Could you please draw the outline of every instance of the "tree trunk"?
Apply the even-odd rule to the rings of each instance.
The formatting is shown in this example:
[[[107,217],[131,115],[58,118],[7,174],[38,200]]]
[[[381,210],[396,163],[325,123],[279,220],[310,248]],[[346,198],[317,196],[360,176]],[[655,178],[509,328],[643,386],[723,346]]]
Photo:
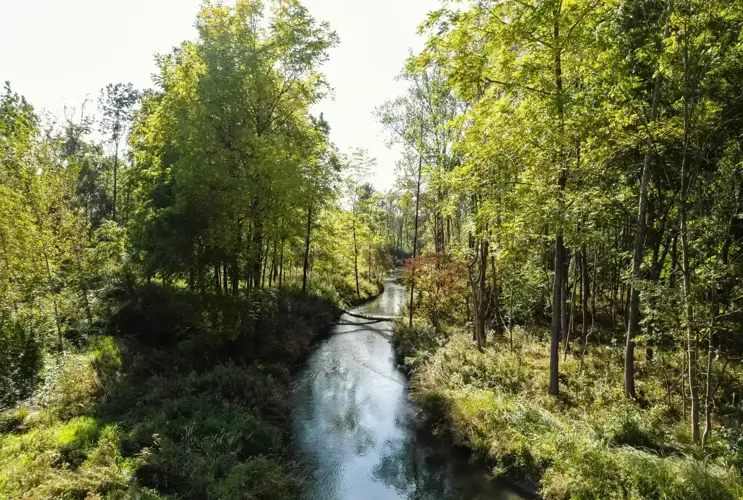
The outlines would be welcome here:
[[[574,270],[574,282],[573,280],[572,290],[568,289],[565,291],[567,296],[569,291],[570,300],[569,301],[570,311],[568,323],[568,328],[563,328],[564,334],[564,351],[563,356],[564,362],[567,358],[570,346],[570,338],[575,332],[575,306],[576,288],[580,285],[582,288],[582,282],[580,278],[580,261],[579,259],[580,255],[578,254],[575,259]]]
[[[256,288],[260,287],[261,283],[261,269],[263,245],[263,223],[260,215],[256,215],[254,226],[253,242],[254,242],[253,248],[254,252],[253,259],[253,267],[252,271],[253,275],[253,286]]]
[[[479,301],[477,323],[478,348],[482,349],[486,341],[485,317],[487,300],[486,295],[487,269],[487,264],[489,253],[489,244],[487,239],[483,238],[480,245],[481,246],[480,257],[478,281],[478,297]]]
[[[551,329],[550,364],[550,378],[549,395],[555,395],[559,394],[559,352],[561,333],[562,305],[562,287],[564,268],[564,253],[563,236],[559,231],[555,241],[555,268],[553,290],[553,299]]]
[[[684,141],[681,170],[681,204],[679,212],[682,246],[682,264],[686,338],[688,351],[689,388],[690,392],[690,423],[693,442],[699,442],[699,399],[697,383],[698,340],[693,318],[693,311],[691,283],[690,254],[687,221],[687,200],[688,186],[687,179],[689,167],[689,154],[690,126],[689,97],[688,39],[684,39]]]
[[[582,332],[581,332],[583,344],[587,344],[588,332],[588,303],[590,292],[590,283],[588,271],[588,258],[585,245],[584,245],[581,251],[581,278],[582,283],[581,288],[581,299],[582,321]]]
[[[242,245],[242,229],[241,224],[238,218],[236,226],[236,232],[237,250],[232,252],[231,261],[231,272],[232,290],[233,294],[237,295],[239,291],[239,282],[240,276],[238,254],[239,250]]]
[[[634,284],[642,278],[641,267],[644,254],[645,230],[645,222],[647,209],[648,186],[650,178],[650,171],[653,148],[653,140],[649,129],[646,138],[647,148],[644,158],[642,171],[637,213],[633,254],[631,292],[630,292],[625,355],[625,397],[636,398],[634,357],[635,345],[635,338],[639,330],[640,315],[639,308],[639,291]],[[656,71],[651,99],[651,108],[649,120],[646,126],[650,127],[657,117],[661,90],[661,71]],[[663,42],[669,35],[669,22],[671,10],[671,2],[668,2],[668,16],[659,48],[662,52]]]
[[[708,441],[711,436],[712,430],[712,407],[713,403],[712,384],[711,385],[712,377],[713,334],[714,324],[714,311],[713,311],[708,340],[708,344],[706,368],[705,395],[705,426],[701,441],[702,448],[705,448]]]
[[[355,280],[357,295],[358,299],[361,299],[360,289],[359,282],[358,259],[358,251],[356,229],[356,218],[355,213],[353,214],[352,227],[353,242],[354,252],[354,268]]]
[[[414,223],[414,235],[412,256],[413,260],[417,257],[419,218],[419,207],[421,183],[421,178],[423,159],[422,152],[419,156],[419,163],[417,175],[415,212]],[[414,305],[415,273],[415,267],[413,265],[411,275],[411,287],[409,305],[409,327],[413,327]]]
[[[284,268],[284,249],[285,243],[283,239],[282,238],[281,245],[280,255],[279,268],[279,273],[278,277],[279,281],[279,288],[282,288],[283,284]]]
[[[277,240],[274,240],[272,253],[271,262],[269,273],[269,288],[271,288],[274,282],[276,277],[277,267]]]
[[[264,288],[269,259],[271,242],[268,240],[265,246],[265,251],[262,258],[262,266],[261,283],[261,287]]]
[[[307,214],[307,226],[305,242],[305,246],[303,266],[303,278],[302,287],[303,293],[307,293],[307,277],[309,265],[309,259],[311,239],[311,228],[313,203],[309,202]],[[355,247],[355,231],[354,233],[354,249]],[[357,293],[358,291],[358,277],[357,279]],[[283,246],[282,248],[282,259],[283,257]]]
[[[504,324],[502,320],[500,298],[500,292],[496,272],[495,257],[491,257],[492,279],[493,307],[494,309],[493,316],[495,323],[495,331],[498,336],[502,336],[504,332]]]
[[[115,223],[117,219],[117,193],[118,185],[117,187],[118,173],[118,155],[119,145],[117,139],[115,146],[115,152],[113,172],[114,181],[113,190],[113,205],[112,219]]]
[[[566,259],[562,228],[559,224],[556,229],[555,246],[555,257],[551,330],[550,361],[550,376],[549,395],[559,395],[559,352],[563,312],[562,295],[563,282],[566,278],[565,263]],[[554,72],[556,89],[555,96],[555,101],[560,134],[557,158],[559,171],[558,178],[558,215],[563,216],[563,193],[566,187],[568,174],[563,151],[562,142],[564,135],[564,115],[562,65],[560,43],[560,23],[562,2],[558,2],[554,15]]]
[[[680,212],[682,244],[683,278],[686,339],[688,352],[688,370],[691,410],[690,423],[693,441],[698,443],[699,439],[699,402],[697,382],[697,343],[696,332],[693,323],[693,308],[691,300],[691,271],[689,265],[689,250],[686,217],[686,201],[682,201],[682,206]],[[684,175],[685,168],[682,165],[682,175]]]
[[[561,340],[565,343],[569,341],[570,333],[570,321],[569,319],[571,314],[569,276],[571,255],[569,250],[564,249],[565,261],[563,275],[563,280],[561,292]]]

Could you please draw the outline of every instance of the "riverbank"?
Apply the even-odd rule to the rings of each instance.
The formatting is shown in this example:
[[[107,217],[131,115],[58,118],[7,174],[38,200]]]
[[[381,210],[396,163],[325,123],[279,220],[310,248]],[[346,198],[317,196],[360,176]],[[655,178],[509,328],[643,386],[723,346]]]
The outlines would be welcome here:
[[[743,497],[743,480],[740,473],[743,458],[733,438],[714,434],[704,451],[692,444],[683,416],[675,414],[671,402],[664,403],[666,388],[664,376],[673,378],[677,360],[668,358],[645,367],[638,387],[641,397],[637,403],[626,401],[621,390],[621,348],[591,346],[582,369],[579,355],[569,354],[561,366],[561,395],[557,398],[547,396],[549,362],[548,345],[537,332],[517,331],[512,348],[506,338],[493,340],[480,352],[472,348],[468,332],[455,330],[449,335],[438,335],[424,328],[411,330],[398,323],[395,328],[394,345],[411,376],[411,395],[435,430],[489,462],[495,475],[501,475],[532,488],[547,498],[718,498],[731,499]]]
[[[330,329],[340,315],[337,305],[327,298],[291,290],[254,291],[250,298],[212,295],[193,295],[181,290],[151,286],[138,290],[109,321],[109,335],[94,337],[49,366],[44,385],[33,398],[0,417],[0,497],[65,498],[235,498],[296,499],[306,484],[306,472],[288,451],[291,438],[289,420],[291,371],[306,355],[312,343]]]

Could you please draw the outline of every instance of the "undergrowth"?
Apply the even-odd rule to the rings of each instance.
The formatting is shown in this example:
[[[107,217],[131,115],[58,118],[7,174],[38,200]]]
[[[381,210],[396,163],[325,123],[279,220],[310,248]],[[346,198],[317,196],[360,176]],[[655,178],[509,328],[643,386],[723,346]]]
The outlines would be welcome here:
[[[313,339],[331,327],[338,313],[331,299],[294,291],[255,291],[249,296],[194,295],[178,289],[149,286],[137,290],[109,320],[109,334],[91,337],[81,348],[47,362],[41,387],[31,398],[0,415],[0,498],[61,498],[284,499],[297,498],[308,474],[289,455],[289,388],[291,368],[304,357]]]
[[[547,498],[617,498],[726,499],[743,498],[743,478],[740,471],[741,441],[731,427],[720,429],[720,422],[705,451],[692,444],[684,416],[678,414],[679,401],[670,401],[666,381],[674,379],[680,362],[671,358],[643,364],[642,376],[638,378],[638,402],[627,401],[622,392],[622,354],[619,348],[610,346],[591,346],[582,371],[579,353],[569,354],[561,366],[561,396],[549,397],[549,345],[542,337],[522,331],[517,335],[512,349],[507,339],[492,340],[481,353],[473,346],[468,333],[456,332],[449,340],[426,328],[411,329],[399,323],[395,329],[395,347],[412,373],[411,386],[412,396],[438,431],[490,461],[496,475],[506,475],[522,484],[531,485]]]
[[[348,308],[369,301],[383,292],[383,282],[370,280],[362,275],[359,276],[359,289],[357,294],[354,276],[341,273],[313,273],[310,278],[308,288],[310,293],[327,298],[340,308]],[[287,285],[301,291],[302,284],[301,277],[287,279]]]

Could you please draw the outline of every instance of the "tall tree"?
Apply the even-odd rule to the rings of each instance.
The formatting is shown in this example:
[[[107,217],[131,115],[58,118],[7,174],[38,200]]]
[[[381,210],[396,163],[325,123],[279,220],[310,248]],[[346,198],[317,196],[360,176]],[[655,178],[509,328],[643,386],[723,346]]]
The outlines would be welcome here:
[[[117,218],[118,186],[119,160],[119,151],[122,139],[126,137],[127,131],[133,117],[134,108],[139,98],[139,94],[130,83],[109,84],[102,90],[99,102],[102,114],[102,133],[106,136],[114,151],[113,158],[113,193],[112,218],[115,222]]]

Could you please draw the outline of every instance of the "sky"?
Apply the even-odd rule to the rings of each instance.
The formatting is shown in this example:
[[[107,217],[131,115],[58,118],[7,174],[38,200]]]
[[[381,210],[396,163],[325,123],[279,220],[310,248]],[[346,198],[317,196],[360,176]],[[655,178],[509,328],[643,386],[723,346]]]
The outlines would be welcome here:
[[[86,96],[91,99],[89,106],[93,107],[101,88],[112,82],[131,82],[139,89],[153,87],[151,76],[155,69],[153,54],[168,52],[182,41],[197,36],[193,25],[201,0],[129,0],[125,2],[110,0],[0,0],[0,81],[10,81],[14,91],[24,95],[36,108],[62,116],[65,106],[79,109]],[[394,183],[394,166],[400,150],[387,148],[384,133],[373,116],[374,108],[404,92],[404,83],[395,80],[411,50],[421,50],[424,41],[415,33],[428,12],[438,7],[441,0],[303,0],[317,20],[328,21],[340,37],[341,44],[330,52],[330,59],[323,69],[334,91],[334,96],[318,104],[313,111],[318,114],[323,112],[331,127],[331,138],[342,151],[357,147],[366,149],[378,162],[371,179],[378,189],[388,189]]]

